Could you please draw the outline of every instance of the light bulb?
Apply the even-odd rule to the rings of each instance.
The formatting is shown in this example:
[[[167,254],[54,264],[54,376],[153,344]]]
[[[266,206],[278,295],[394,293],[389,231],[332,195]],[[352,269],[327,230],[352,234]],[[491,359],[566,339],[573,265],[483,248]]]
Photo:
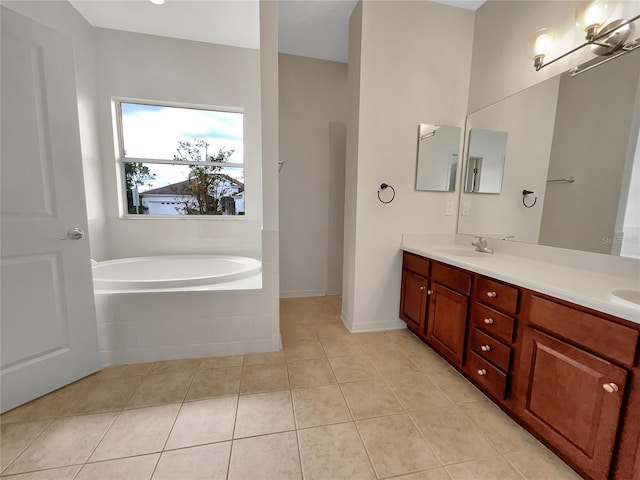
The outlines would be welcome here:
[[[527,52],[529,57],[533,59],[535,68],[538,69],[542,66],[545,56],[547,56],[551,50],[555,37],[554,32],[547,28],[536,31],[528,40],[527,45]]]
[[[165,3],[165,0],[148,0],[152,3],[156,5],[161,5]]]
[[[581,4],[576,11],[576,26],[581,29],[585,30],[587,40],[591,41],[599,29],[604,25],[611,15],[612,7],[611,3],[603,0],[595,0],[590,2]]]

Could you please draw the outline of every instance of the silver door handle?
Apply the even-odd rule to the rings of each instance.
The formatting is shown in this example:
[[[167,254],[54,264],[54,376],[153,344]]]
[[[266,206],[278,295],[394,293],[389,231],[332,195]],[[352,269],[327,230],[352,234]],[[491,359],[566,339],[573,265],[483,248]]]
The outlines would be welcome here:
[[[60,240],[67,240],[65,239],[77,240],[82,239],[85,235],[83,230],[77,227],[73,228],[68,231],[65,237],[61,237]]]

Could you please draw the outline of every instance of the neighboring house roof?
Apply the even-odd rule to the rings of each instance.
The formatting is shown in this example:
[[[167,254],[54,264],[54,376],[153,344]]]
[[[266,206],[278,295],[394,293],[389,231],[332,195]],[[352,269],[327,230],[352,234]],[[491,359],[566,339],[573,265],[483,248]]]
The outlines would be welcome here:
[[[180,182],[157,188],[145,191],[140,193],[144,195],[173,195],[171,196],[180,195],[190,195],[189,188],[189,180]],[[244,190],[244,183],[225,174],[216,174],[216,175],[225,179],[230,183],[237,186],[240,192]]]

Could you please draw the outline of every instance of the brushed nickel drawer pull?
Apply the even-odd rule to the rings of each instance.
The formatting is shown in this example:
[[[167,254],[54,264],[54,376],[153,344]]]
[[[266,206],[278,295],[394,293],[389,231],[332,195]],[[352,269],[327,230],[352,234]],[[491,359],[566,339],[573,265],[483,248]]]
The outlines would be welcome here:
[[[483,352],[489,352],[491,349],[490,345],[486,344],[488,345],[483,345],[480,347]]]
[[[486,318],[482,321],[487,325],[490,325],[494,323],[494,320],[490,317]]]
[[[614,383],[605,383],[604,385],[603,383],[603,388],[606,392],[610,393],[614,393],[618,391],[619,389],[619,387]]]
[[[477,371],[478,375],[482,376],[486,376],[487,374],[487,373],[486,369],[480,369]]]
[[[494,291],[491,291],[487,292],[487,297],[492,298],[493,298],[497,297],[497,293]]]

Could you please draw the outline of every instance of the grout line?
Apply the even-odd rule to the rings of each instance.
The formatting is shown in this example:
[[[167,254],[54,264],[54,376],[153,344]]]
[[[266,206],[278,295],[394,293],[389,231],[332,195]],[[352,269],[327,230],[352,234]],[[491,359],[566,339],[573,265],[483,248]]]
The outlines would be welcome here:
[[[57,420],[54,418],[50,419],[40,420],[33,420],[36,421],[48,421],[47,425],[43,428],[41,432],[37,435],[22,449],[20,451],[14,458],[11,462],[5,466],[0,471],[0,476],[15,463],[28,448],[39,438],[43,435],[45,431],[49,429],[49,427]],[[15,422],[18,423],[29,423],[27,422]],[[0,425],[0,431],[3,429]],[[4,425],[10,425],[9,423]]]

